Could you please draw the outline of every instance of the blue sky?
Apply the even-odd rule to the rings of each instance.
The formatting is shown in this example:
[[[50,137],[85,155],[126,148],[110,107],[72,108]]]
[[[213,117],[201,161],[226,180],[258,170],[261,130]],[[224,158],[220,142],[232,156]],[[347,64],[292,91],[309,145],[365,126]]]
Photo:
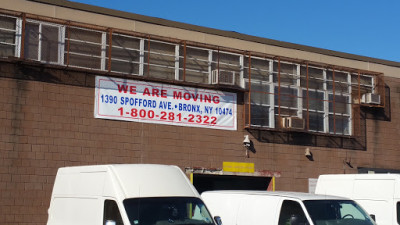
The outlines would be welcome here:
[[[74,1],[149,16],[213,28],[273,39],[277,40],[365,56],[393,61],[400,62],[400,0],[274,0],[250,0],[246,1],[240,0],[202,0],[198,1],[190,0],[183,1],[173,0],[72,0]]]

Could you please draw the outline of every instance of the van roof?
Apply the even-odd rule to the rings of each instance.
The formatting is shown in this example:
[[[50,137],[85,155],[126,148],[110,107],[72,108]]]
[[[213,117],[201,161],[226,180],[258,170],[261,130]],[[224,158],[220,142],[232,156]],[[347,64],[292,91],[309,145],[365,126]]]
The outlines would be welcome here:
[[[146,164],[115,164],[111,165],[97,165],[85,166],[63,167],[58,170],[55,187],[52,192],[58,194],[74,194],[101,195],[108,191],[111,196],[115,188],[121,190],[125,198],[144,197],[162,197],[166,196],[171,197],[176,196],[199,197],[197,190],[191,184],[187,177],[179,167],[170,165]]]
[[[345,199],[347,200],[348,198],[326,195],[320,195],[308,193],[298,192],[273,191],[261,191],[241,190],[223,190],[219,191],[209,191],[203,192],[203,194],[207,194],[208,193],[213,194],[213,193],[217,194],[217,193],[221,194],[244,195],[256,195],[269,196],[286,197],[301,200],[301,201],[306,200],[328,200],[326,199],[335,200],[341,200]]]
[[[319,178],[345,178],[350,179],[354,178],[361,179],[400,179],[400,174],[391,174],[387,173],[389,174],[328,174],[320,175]]]

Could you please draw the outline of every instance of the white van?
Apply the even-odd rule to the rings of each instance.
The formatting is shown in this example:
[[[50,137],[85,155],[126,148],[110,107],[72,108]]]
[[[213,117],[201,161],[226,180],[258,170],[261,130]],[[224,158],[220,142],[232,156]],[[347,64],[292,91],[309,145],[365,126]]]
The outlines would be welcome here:
[[[363,209],[353,201],[342,197],[316,195],[307,193],[289,192],[251,191],[208,191],[201,194],[202,198],[212,214],[220,216],[224,225],[334,225],[374,225],[373,221]]]
[[[52,194],[49,211],[48,225],[144,225],[168,225],[181,224],[214,225],[214,221],[197,192],[184,173],[177,166],[141,164],[106,165],[67,167],[58,170]]]
[[[400,174],[339,174],[337,175],[321,175],[318,179],[316,189],[316,194],[326,194],[346,197],[354,200],[360,204],[368,213],[373,214],[378,225],[389,225],[400,224]]]

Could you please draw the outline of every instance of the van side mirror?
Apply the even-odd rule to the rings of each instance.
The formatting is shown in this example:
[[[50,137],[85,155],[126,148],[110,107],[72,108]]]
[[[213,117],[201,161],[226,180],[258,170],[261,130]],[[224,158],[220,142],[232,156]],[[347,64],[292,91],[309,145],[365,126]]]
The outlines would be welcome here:
[[[215,220],[217,225],[222,225],[222,220],[220,216],[215,216],[214,219]]]
[[[105,223],[105,225],[116,225],[116,221],[112,220],[106,220]]]
[[[370,214],[370,216],[376,223],[376,218],[374,214]]]

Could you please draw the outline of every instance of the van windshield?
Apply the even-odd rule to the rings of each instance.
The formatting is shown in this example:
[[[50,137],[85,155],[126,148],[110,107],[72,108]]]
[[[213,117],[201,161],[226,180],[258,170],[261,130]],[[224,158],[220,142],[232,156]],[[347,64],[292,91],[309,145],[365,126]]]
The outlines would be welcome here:
[[[189,197],[155,197],[153,198],[138,198],[126,199],[123,203],[130,221],[131,225],[171,225],[175,224],[184,225],[213,225],[214,223],[210,214],[204,204],[199,198]]]
[[[373,225],[375,224],[372,220],[362,208],[352,200],[308,200],[303,202],[312,220],[315,225],[353,225]]]

